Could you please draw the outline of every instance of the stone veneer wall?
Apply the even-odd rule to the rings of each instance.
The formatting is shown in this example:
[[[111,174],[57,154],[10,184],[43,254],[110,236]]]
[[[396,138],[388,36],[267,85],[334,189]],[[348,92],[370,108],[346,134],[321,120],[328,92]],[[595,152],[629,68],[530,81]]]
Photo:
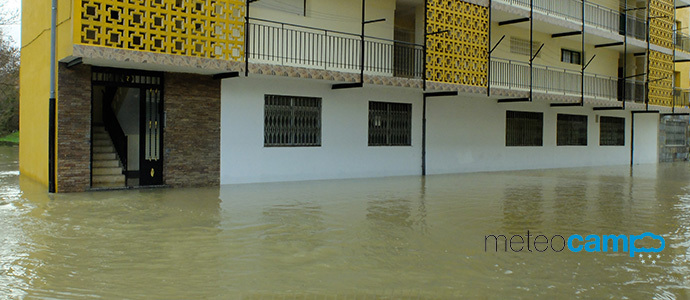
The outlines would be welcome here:
[[[687,124],[689,121],[690,117],[686,116],[666,116],[661,118],[660,117],[659,134],[659,162],[665,162],[688,161],[690,150],[690,123],[686,134],[686,146],[666,146],[666,122],[683,120]]]
[[[164,136],[164,183],[171,186],[181,187],[188,186],[208,186],[219,185],[220,181],[220,80],[213,80],[211,76],[176,73],[166,73],[164,80],[164,108],[166,115],[166,120]]]
[[[58,69],[57,118],[57,174],[56,179],[58,192],[78,192],[87,190],[90,186],[91,118],[91,66],[83,65],[76,66],[70,69],[66,68],[66,64],[60,63]]]

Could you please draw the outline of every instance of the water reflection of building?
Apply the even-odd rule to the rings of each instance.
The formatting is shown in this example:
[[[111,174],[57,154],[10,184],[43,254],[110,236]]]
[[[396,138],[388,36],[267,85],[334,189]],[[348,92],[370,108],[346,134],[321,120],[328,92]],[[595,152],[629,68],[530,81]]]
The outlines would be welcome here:
[[[544,215],[544,203],[542,185],[538,183],[532,184],[519,185],[521,186],[509,185],[504,188],[504,195],[502,208],[503,210],[503,224],[508,233],[516,233],[523,234],[526,230],[541,227]]]

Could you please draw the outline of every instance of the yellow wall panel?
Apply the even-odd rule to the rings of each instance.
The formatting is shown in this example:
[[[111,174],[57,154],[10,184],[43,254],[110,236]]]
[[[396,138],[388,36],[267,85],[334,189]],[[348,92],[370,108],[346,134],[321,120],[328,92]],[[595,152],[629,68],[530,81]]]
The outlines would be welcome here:
[[[428,0],[427,5],[427,32],[431,33],[446,30],[450,32],[434,35],[429,35],[426,40],[427,50],[426,64],[427,68],[427,79],[432,81],[486,87],[487,83],[488,59],[488,8],[455,0]]]
[[[650,51],[649,64],[649,103],[653,105],[672,106],[673,81],[673,60],[672,56],[655,51]]]
[[[48,113],[49,107],[50,39],[51,6],[42,0],[22,0],[22,42],[20,72],[20,134],[19,167],[22,177],[34,179],[47,187],[48,181]],[[72,8],[70,0],[58,0],[57,13],[57,59],[59,60],[72,55]]]
[[[650,37],[650,43],[671,49],[674,47],[673,38],[674,6],[673,8],[673,0],[651,0],[649,3],[650,27],[649,31]]]
[[[230,0],[77,0],[75,6],[74,42],[78,44],[92,45],[151,52],[240,61],[244,59],[244,27],[245,1]]]

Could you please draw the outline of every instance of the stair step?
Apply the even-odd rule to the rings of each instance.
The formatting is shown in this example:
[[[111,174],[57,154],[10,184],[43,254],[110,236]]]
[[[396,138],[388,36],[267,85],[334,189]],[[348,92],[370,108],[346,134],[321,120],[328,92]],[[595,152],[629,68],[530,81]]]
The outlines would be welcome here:
[[[92,174],[95,175],[121,175],[122,173],[122,168],[118,167],[94,167],[92,170]]]
[[[110,146],[94,146],[93,148],[93,152],[94,154],[99,153],[114,153],[115,151],[114,147]]]
[[[125,183],[125,175],[94,175],[96,174],[92,175],[92,182],[100,184],[101,183],[105,183],[120,184],[124,185]]]
[[[93,145],[94,147],[105,146],[112,146],[112,144],[110,140],[102,139],[100,140],[95,140],[93,141]]]
[[[96,140],[110,140],[110,137],[108,133],[93,133],[93,139]]]
[[[123,183],[93,183],[92,186],[93,189],[113,189],[124,188],[127,186]]]
[[[94,160],[92,163],[92,167],[95,168],[116,168],[114,167],[120,168],[119,161],[115,159],[111,159],[113,160]]]
[[[116,154],[114,153],[93,153],[93,161],[106,160],[116,160]]]
[[[93,127],[92,130],[93,133],[105,133],[107,132],[104,127]]]

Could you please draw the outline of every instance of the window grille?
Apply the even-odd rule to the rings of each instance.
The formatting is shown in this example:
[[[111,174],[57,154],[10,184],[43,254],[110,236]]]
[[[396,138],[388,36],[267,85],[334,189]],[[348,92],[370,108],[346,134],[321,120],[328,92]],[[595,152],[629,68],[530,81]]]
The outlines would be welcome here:
[[[557,146],[587,146],[587,116],[581,115],[557,114]]]
[[[506,146],[543,146],[543,113],[533,112],[511,111],[506,111]]]
[[[666,136],[665,145],[670,146],[685,146],[687,142],[687,133],[688,121],[676,120],[667,120],[665,123],[666,132]]]
[[[532,57],[536,53],[541,45],[541,42],[533,41],[532,46],[532,55],[530,56],[530,41],[527,39],[523,39],[515,37],[511,37],[510,42],[510,52],[516,54],[528,56]],[[537,57],[541,57],[541,53],[538,54]]]
[[[617,117],[609,117],[602,116],[600,119],[600,146],[625,146],[625,119]]]
[[[369,102],[369,119],[368,142],[369,146],[411,146],[411,117],[412,105],[403,103],[373,102]]]
[[[272,95],[265,95],[264,138],[264,146],[270,147],[303,146],[301,147],[316,146],[321,146],[321,98]]]

